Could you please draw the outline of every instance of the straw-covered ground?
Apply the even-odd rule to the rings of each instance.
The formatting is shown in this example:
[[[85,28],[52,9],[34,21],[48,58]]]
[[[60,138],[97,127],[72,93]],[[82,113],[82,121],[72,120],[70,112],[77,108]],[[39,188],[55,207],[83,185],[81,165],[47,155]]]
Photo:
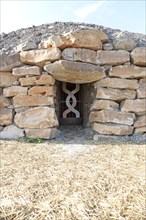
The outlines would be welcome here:
[[[38,144],[13,141],[1,141],[1,220],[116,220],[143,220],[146,218],[144,213],[145,205],[144,193],[145,175],[145,168],[144,164],[145,156],[145,148],[144,144],[139,145],[133,144],[94,144],[66,144],[48,143],[46,142]]]

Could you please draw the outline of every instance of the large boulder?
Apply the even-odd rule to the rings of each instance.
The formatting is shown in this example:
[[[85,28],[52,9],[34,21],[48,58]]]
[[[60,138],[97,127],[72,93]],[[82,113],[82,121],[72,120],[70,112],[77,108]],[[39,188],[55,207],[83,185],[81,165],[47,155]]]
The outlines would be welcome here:
[[[91,112],[89,116],[89,122],[103,122],[101,123],[109,122],[118,124],[131,125],[134,123],[135,115],[136,114],[131,113],[115,111],[107,110],[103,110],[99,111]]]
[[[17,77],[12,75],[12,73],[10,72],[0,72],[0,87],[5,88],[3,87],[8,87],[9,86],[18,84]]]
[[[62,58],[66,60],[75,61],[79,61],[83,62],[96,64],[96,52],[92,50],[87,49],[75,48],[67,48],[63,50],[62,54]]]
[[[121,89],[105,88],[100,87],[98,88],[97,89],[96,98],[99,99],[105,99],[119,101],[126,99],[134,99],[136,96],[136,91],[132,90],[125,89],[119,90]]]
[[[26,136],[32,138],[36,138],[51,139],[57,137],[60,135],[60,131],[56,128],[45,128],[41,129],[25,129]]]
[[[13,68],[18,67],[22,65],[23,65],[20,60],[20,57],[18,53],[11,55],[7,55],[1,54],[0,57],[0,71],[11,71]]]
[[[112,88],[127,89],[132,89],[134,90],[138,88],[139,87],[138,82],[138,80],[130,80],[126,79],[112,78],[106,78],[101,80],[100,80],[94,84],[95,88],[100,87],[108,87]]]
[[[124,101],[123,102],[121,106],[121,111],[129,112],[133,112],[137,114],[138,115],[142,115],[146,113],[146,99],[138,99],[134,100],[128,99]]]
[[[20,53],[20,59],[23,63],[36,65],[42,67],[43,67],[46,62],[49,61],[55,61],[60,59],[61,55],[61,51],[57,48],[50,48],[48,49],[42,50],[38,50],[22,51]]]
[[[10,125],[10,126],[5,127],[1,133],[0,131],[0,138],[3,139],[16,139],[20,138],[24,136],[24,131],[23,130],[19,128],[14,125]]]
[[[21,66],[23,67],[15,68],[13,69],[12,74],[18,77],[29,76],[37,75],[41,75],[41,71],[39,67],[37,66]]]
[[[140,66],[146,66],[146,47],[138,47],[134,49],[131,53],[131,57],[133,64]]]
[[[27,92],[28,88],[27,87],[15,86],[10,86],[12,87],[4,88],[3,93],[4,97],[11,97],[19,95],[27,95]]]
[[[124,62],[128,62],[130,61],[130,57],[129,52],[123,50],[115,51],[103,51],[99,50],[101,51],[97,51],[97,63],[101,65],[118,65],[126,63]]]
[[[133,128],[132,126],[124,125],[116,124],[118,125],[107,123],[109,124],[99,123],[94,123],[92,128],[94,128],[92,129],[100,134],[115,135],[131,135],[133,132]]]
[[[68,33],[61,35],[54,35],[49,37],[48,40],[42,42],[40,45],[41,48],[57,47],[63,49],[68,47],[85,48],[96,50],[102,49],[102,42],[104,42],[108,41],[108,36],[103,32],[99,30],[79,30],[79,31]]]
[[[133,65],[119,65],[121,66],[116,66],[111,68],[109,72],[109,76],[114,77],[127,78],[131,79],[138,78],[146,78],[146,68],[144,67],[140,67]]]
[[[13,104],[15,108],[20,107],[35,106],[44,106],[48,105],[49,106],[53,106],[54,104],[54,102],[53,97],[39,96],[31,96],[25,95],[27,96],[23,95],[25,96],[15,96],[13,99]]]
[[[79,62],[74,62],[65,60],[55,61],[54,63],[45,65],[44,69],[53,76],[56,80],[68,82],[73,83],[80,83],[80,84],[84,83],[88,83],[96,81],[105,77],[104,69],[100,67],[90,64]]]
[[[56,114],[54,108],[46,107],[34,107],[36,108],[29,109],[25,111],[18,113],[16,113],[14,120],[15,123],[18,127],[23,128],[41,128],[39,129],[51,127],[58,126],[58,122]]]

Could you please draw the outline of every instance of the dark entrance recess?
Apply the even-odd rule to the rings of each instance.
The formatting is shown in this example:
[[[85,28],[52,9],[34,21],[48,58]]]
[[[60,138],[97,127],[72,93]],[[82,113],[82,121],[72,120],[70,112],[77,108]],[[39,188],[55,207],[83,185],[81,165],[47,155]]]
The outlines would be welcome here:
[[[79,84],[75,84],[71,83],[62,82],[60,86],[60,101],[59,106],[60,104],[59,117],[59,121],[60,125],[82,125],[83,123],[83,85]]]

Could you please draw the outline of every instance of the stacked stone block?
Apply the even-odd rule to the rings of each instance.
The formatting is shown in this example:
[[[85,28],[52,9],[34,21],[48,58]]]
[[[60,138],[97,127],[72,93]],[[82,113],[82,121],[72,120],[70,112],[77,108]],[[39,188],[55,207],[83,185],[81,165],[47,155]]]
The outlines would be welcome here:
[[[58,136],[60,133],[57,128],[59,125],[55,108],[55,99],[56,93],[55,80],[81,84],[92,83],[95,89],[95,99],[90,107],[88,122],[90,127],[98,134],[109,135],[121,135],[146,134],[146,48],[142,47],[136,47],[135,43],[129,40],[120,42],[117,38],[113,43],[108,42],[108,36],[100,30],[81,30],[75,32],[52,36],[38,45],[38,49],[33,50],[27,45],[27,50],[13,55],[0,55],[0,132],[0,137],[12,139],[25,136],[35,138],[42,138],[49,139]]]

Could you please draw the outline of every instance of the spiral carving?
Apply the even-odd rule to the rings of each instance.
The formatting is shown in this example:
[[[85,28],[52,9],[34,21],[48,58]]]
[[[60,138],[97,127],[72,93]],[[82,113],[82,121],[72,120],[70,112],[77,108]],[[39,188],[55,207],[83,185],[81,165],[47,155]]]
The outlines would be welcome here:
[[[75,113],[76,117],[76,118],[80,118],[80,113],[79,111],[75,109],[75,107],[77,103],[76,97],[73,95],[78,92],[80,88],[80,85],[79,84],[75,84],[76,86],[74,90],[70,91],[67,89],[66,84],[67,83],[63,82],[63,91],[67,94],[68,94],[67,98],[66,99],[66,104],[68,108],[69,109],[66,109],[63,113],[63,118],[67,118],[67,115],[71,112]],[[71,102],[72,99],[72,104]]]

